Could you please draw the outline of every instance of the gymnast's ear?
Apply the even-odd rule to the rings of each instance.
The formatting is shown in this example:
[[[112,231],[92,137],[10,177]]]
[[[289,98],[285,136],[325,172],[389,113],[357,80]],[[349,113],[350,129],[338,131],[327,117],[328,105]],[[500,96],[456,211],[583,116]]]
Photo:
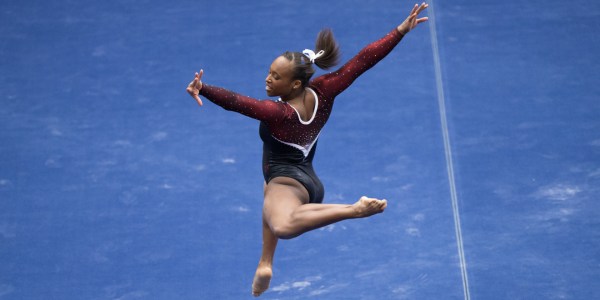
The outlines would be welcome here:
[[[293,81],[293,88],[294,90],[298,89],[302,87],[302,83],[301,80],[297,79]]]

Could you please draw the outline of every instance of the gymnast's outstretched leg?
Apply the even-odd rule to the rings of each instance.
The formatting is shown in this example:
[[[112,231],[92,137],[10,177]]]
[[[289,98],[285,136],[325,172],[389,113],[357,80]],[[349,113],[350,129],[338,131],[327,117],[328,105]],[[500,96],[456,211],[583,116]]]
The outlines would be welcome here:
[[[379,213],[383,212],[387,205],[387,201],[364,197],[360,198],[355,204],[324,204],[308,203],[308,193],[302,184],[293,179],[284,177],[276,177],[267,186],[265,193],[263,212],[264,217],[272,231],[279,238],[287,239],[296,237],[308,231],[329,225],[347,219],[367,217]]]
[[[262,225],[262,238],[263,236],[262,252],[252,285],[252,294],[256,297],[260,296],[265,291],[268,289],[272,275],[272,268],[274,256],[278,240],[278,237],[274,235],[265,218],[263,212]],[[267,189],[267,185],[265,182],[263,189],[265,196]]]
[[[274,255],[278,241],[278,237],[274,235],[263,216],[263,238],[262,253],[254,278],[252,286],[252,293],[255,297],[259,296],[268,289],[272,275],[272,268]]]

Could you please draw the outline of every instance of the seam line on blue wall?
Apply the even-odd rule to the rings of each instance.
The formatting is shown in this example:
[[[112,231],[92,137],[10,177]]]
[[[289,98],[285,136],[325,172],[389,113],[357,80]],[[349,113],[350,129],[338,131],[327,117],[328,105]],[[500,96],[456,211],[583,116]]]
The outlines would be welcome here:
[[[434,1],[430,0],[428,9],[430,33],[434,64],[438,103],[440,115],[440,119],[443,137],[446,163],[450,192],[454,221],[457,247],[460,264],[462,282],[463,286],[464,300],[470,300],[470,296],[466,261],[464,251],[457,194],[454,173],[452,152],[449,135],[447,121],[444,90],[441,65],[439,53],[438,41],[435,20]]]

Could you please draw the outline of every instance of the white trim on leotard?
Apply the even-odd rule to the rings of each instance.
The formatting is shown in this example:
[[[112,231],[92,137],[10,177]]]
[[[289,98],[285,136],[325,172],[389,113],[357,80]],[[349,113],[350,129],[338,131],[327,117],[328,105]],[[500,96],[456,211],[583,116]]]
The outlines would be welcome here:
[[[293,143],[286,142],[278,139],[272,135],[271,134],[272,138],[281,143],[290,146],[299,150],[303,153],[304,157],[308,156],[313,147],[316,143],[320,134],[320,132],[319,132],[313,141],[312,141],[304,146],[303,146]]]
[[[296,113],[301,124],[306,125],[308,125],[312,123],[312,122],[315,118],[318,108],[319,100],[317,94],[310,88],[305,88],[305,89],[310,91],[314,96],[315,100],[315,105],[311,119],[307,121],[303,121],[299,113],[295,107],[290,104],[286,102],[284,102],[291,106],[292,107]]]

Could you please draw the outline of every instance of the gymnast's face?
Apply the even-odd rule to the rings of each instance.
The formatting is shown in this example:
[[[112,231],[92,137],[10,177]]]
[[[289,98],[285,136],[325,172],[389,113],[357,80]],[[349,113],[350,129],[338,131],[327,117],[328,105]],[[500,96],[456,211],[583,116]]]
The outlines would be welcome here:
[[[270,67],[268,75],[266,78],[266,94],[271,97],[276,96],[280,96],[285,101],[300,84],[300,80],[293,80],[292,64],[289,60],[282,56],[280,56],[274,60]]]

